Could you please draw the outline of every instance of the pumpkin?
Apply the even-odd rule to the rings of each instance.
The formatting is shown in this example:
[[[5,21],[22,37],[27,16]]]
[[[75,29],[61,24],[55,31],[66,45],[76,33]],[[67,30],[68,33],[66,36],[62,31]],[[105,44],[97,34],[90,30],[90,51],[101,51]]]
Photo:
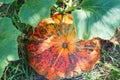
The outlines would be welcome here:
[[[41,21],[39,23],[34,29],[29,32],[28,37],[27,49],[28,55],[29,65],[38,73],[44,76],[50,80],[57,80],[67,78],[76,77],[74,76],[79,76],[82,72],[91,70],[99,59],[100,57],[100,52],[101,46],[100,39],[98,38],[94,38],[90,40],[80,40],[76,38],[76,32],[71,14],[63,14],[65,15],[59,14],[55,14],[50,18],[48,18]]]

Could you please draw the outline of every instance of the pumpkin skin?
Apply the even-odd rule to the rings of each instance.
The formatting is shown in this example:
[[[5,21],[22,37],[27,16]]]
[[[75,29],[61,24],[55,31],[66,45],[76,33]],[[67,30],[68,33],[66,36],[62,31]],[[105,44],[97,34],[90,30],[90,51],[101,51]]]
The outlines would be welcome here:
[[[50,80],[58,80],[66,78],[70,78],[72,77],[79,76],[82,72],[91,70],[99,59],[100,57],[100,55],[101,43],[99,38],[96,38],[89,40],[84,41],[82,40],[77,39],[75,35],[76,34],[75,29],[73,23],[72,15],[70,14],[65,14],[63,15],[59,14],[55,14],[50,18],[48,18],[41,21],[39,23],[35,28],[29,32],[28,39],[27,48],[29,64],[36,72],[42,75],[43,75]]]

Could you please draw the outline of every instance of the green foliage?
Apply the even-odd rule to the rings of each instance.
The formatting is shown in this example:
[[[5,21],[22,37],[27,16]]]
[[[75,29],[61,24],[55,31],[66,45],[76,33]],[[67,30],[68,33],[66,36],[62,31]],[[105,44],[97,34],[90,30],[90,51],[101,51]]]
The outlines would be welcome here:
[[[7,3],[5,4],[11,3],[15,0],[0,0],[0,2]]]
[[[115,29],[120,26],[120,14],[119,16],[120,10],[120,0],[83,0],[81,4],[80,3],[79,8],[81,9],[73,11],[72,13],[74,21],[76,27],[77,37],[80,39],[90,39],[94,37],[99,37],[103,39],[110,39],[114,34]]]
[[[19,16],[22,22],[29,24],[34,27],[38,24],[38,22],[44,18],[46,18],[50,16],[50,9],[56,1],[57,0],[27,0],[24,5],[23,4],[20,10],[19,15]]]
[[[16,30],[11,21],[12,20],[6,17],[2,18],[0,18],[0,77],[1,77],[3,72],[5,68],[8,64],[8,61],[11,61],[19,59],[18,57],[18,53],[17,40],[16,42],[17,37],[20,33],[20,32]]]
[[[120,72],[114,71],[116,70],[111,70],[108,77],[106,77],[110,80],[119,80],[120,78]]]

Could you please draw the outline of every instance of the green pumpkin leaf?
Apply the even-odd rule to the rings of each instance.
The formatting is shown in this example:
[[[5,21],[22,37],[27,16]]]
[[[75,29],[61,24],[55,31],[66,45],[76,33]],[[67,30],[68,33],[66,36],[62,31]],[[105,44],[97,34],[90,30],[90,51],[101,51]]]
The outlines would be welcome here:
[[[110,39],[114,34],[115,29],[120,26],[120,0],[83,0],[81,4],[78,6],[82,9],[78,10],[76,10],[72,12],[73,18],[75,25],[77,34],[76,34],[79,39],[81,39],[85,40],[86,39],[90,39],[94,37],[99,37],[103,39]]]
[[[50,9],[56,1],[57,0],[27,0],[23,6],[21,8],[19,14],[20,20],[25,23],[30,24],[30,25],[35,27],[38,23],[38,22],[44,18],[46,18],[50,16]]]
[[[11,21],[12,20],[6,17],[3,18],[0,18],[0,77],[1,77],[5,68],[8,64],[8,61],[18,60],[19,59],[18,56],[18,49],[17,38],[20,33],[20,32],[16,30],[16,29],[13,25]]]
[[[0,0],[0,2],[7,3],[5,4],[11,3],[15,0]]]

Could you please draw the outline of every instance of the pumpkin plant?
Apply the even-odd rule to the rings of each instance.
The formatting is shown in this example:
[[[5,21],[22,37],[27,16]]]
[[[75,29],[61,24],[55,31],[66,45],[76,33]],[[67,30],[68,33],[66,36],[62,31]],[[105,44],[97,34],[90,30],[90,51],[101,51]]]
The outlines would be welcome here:
[[[17,43],[16,39],[20,32],[26,37],[27,37],[26,50],[27,50],[26,54],[28,55],[28,61],[30,65],[35,71],[51,80],[67,78],[77,76],[81,74],[81,72],[91,70],[99,59],[100,58],[101,40],[102,39],[111,39],[111,38],[114,34],[115,29],[120,26],[120,0],[78,0],[80,1],[74,0],[22,0],[25,2],[19,6],[19,10],[16,9],[16,13],[15,13],[11,15],[7,15],[8,13],[4,14],[3,15],[1,11],[0,24],[0,56],[2,56],[1,61],[0,63],[5,65],[0,65],[0,76],[1,78],[3,72],[9,61],[18,59],[18,54]],[[25,34],[20,30],[26,26],[18,26],[24,23],[24,24],[28,25],[31,25],[33,28]],[[0,0],[1,3],[10,5],[14,4],[20,0]],[[19,18],[15,21],[18,24],[17,27],[13,20],[14,14]],[[19,31],[16,30],[18,29]]]

